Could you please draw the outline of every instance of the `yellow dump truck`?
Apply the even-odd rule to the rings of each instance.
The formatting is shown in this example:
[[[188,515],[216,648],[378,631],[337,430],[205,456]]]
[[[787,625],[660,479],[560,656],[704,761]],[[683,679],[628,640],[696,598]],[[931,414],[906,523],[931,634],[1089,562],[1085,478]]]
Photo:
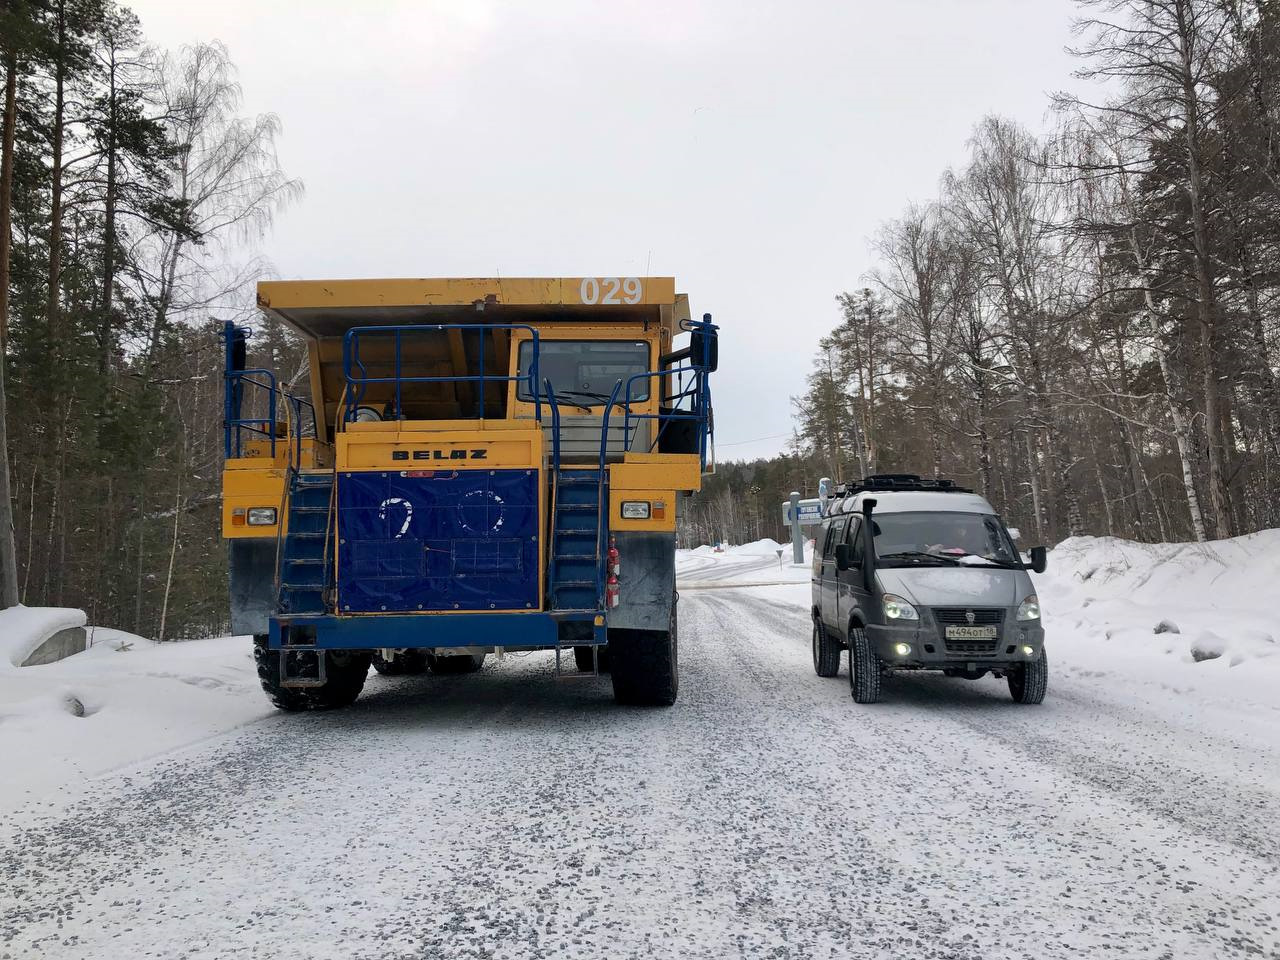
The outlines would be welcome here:
[[[272,371],[246,367],[248,328],[227,323],[223,532],[229,543],[231,615],[235,632],[253,635],[259,677],[273,704],[287,710],[342,706],[359,696],[370,666],[384,674],[478,670],[490,653],[554,649],[557,675],[571,650],[577,672],[611,673],[615,698],[624,703],[671,704],[678,693],[676,597],[674,572],[675,523],[681,495],[697,490],[712,458],[711,375],[717,364],[717,329],[709,315],[693,321],[686,298],[668,277],[589,277],[552,279],[420,279],[263,282],[257,304],[306,339],[310,390],[289,390]]]

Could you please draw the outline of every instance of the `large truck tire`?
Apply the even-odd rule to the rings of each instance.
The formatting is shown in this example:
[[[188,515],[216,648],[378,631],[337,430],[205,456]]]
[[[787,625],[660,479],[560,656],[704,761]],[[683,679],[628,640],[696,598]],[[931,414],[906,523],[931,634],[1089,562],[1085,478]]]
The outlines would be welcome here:
[[[428,668],[426,655],[420,651],[414,650],[401,650],[394,652],[390,658],[384,658],[382,650],[375,650],[372,657],[372,666],[378,674],[385,676],[416,675],[426,672]]]
[[[482,668],[486,659],[486,654],[472,654],[444,655],[426,654],[426,660],[432,672],[438,674],[460,674],[477,672]]]
[[[1034,705],[1042,703],[1047,691],[1048,669],[1046,651],[1042,648],[1037,659],[1028,663],[1019,665],[1009,670],[1007,674],[1008,687],[1012,698],[1017,703]]]
[[[670,706],[676,701],[678,693],[678,637],[676,603],[673,599],[670,617],[670,629],[666,632],[633,630],[609,631],[609,656],[615,699],[620,704]]]
[[[862,704],[871,704],[879,701],[881,685],[881,665],[862,627],[851,626],[849,631],[850,679],[851,694],[855,702]]]
[[[259,680],[268,698],[277,708],[292,712],[310,710],[334,709],[347,706],[356,700],[363,688],[372,659],[369,651],[324,651],[326,683],[315,687],[287,687],[282,685],[280,670],[280,652],[267,649],[267,635],[254,635],[254,654]],[[290,654],[302,658],[306,653]]]
[[[815,616],[813,620],[813,630],[812,647],[814,670],[819,677],[835,677],[839,670],[841,651],[841,647],[827,632],[819,617]]]

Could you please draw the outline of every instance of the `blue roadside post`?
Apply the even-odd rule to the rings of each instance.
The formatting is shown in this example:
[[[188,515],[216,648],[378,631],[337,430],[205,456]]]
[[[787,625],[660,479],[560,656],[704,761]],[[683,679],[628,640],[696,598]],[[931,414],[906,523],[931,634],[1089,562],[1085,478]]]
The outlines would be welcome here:
[[[803,537],[801,529],[800,512],[800,493],[793,490],[790,494],[790,518],[793,558],[793,562],[798,565],[803,564]]]
[[[817,498],[801,499],[799,493],[793,491],[790,495],[790,500],[781,504],[783,524],[791,529],[793,556],[793,563],[803,564],[804,535],[802,531],[803,527],[820,525],[822,521],[823,501]]]

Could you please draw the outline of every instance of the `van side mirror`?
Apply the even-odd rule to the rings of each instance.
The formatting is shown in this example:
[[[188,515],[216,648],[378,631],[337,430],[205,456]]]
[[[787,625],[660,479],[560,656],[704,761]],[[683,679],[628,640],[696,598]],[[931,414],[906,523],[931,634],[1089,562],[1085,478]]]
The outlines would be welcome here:
[[[1031,560],[1030,568],[1035,572],[1041,574],[1045,572],[1047,568],[1047,549],[1043,546],[1037,546],[1031,548],[1029,552]]]
[[[838,544],[835,549],[835,561],[837,570],[842,571],[848,570],[852,565],[852,546],[848,544]]]

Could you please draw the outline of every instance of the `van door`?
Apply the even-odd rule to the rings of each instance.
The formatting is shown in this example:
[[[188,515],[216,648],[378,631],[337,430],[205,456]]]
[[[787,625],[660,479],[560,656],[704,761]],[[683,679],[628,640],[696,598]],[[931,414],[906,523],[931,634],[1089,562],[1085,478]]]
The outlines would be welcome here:
[[[840,542],[850,545],[855,559],[855,564],[845,571],[837,571],[835,587],[835,626],[844,639],[851,612],[858,606],[862,588],[862,572],[858,561],[861,557],[860,544],[861,517],[853,516],[849,518],[845,533]]]
[[[820,610],[824,625],[828,628],[839,630],[836,607],[837,573],[834,556],[836,545],[842,541],[847,525],[847,518],[841,517],[831,521],[827,537],[824,540],[822,555],[822,566],[820,590]]]
[[[832,531],[832,520],[825,520],[815,536],[815,544],[811,566],[811,602],[814,609],[821,611],[821,587],[825,553]]]

